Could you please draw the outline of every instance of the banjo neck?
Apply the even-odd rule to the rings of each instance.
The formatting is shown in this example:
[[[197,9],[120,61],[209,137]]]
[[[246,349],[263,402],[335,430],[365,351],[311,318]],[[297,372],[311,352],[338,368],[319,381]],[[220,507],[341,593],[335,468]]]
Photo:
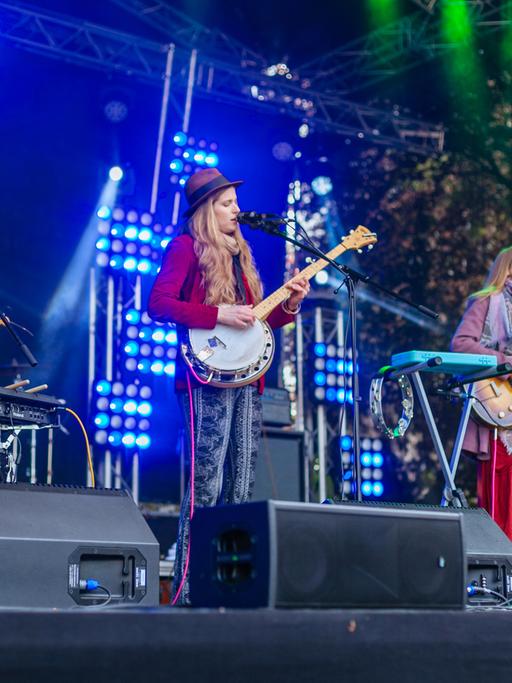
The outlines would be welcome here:
[[[309,280],[326,267],[330,263],[326,260],[320,258],[312,263],[267,297],[254,307],[253,311],[255,315],[259,320],[264,321],[269,315],[274,308],[289,298],[291,292],[285,285],[295,280],[305,278]],[[368,244],[373,244],[376,240],[375,235],[363,226],[358,226],[354,232],[343,239],[341,243],[327,253],[328,258],[333,260],[346,251],[350,249],[357,249]]]

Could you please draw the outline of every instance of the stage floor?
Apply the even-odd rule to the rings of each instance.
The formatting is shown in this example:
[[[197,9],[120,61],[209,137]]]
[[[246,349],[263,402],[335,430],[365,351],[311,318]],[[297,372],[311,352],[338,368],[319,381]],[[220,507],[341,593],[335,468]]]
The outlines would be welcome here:
[[[497,609],[469,608],[460,611],[376,610],[223,610],[171,608],[140,609],[112,607],[103,609],[49,610],[0,610],[0,680],[6,683],[51,681],[57,683],[151,681],[251,682],[260,681],[267,683],[289,681],[296,683],[327,680],[357,682],[370,681],[429,682],[510,681],[512,674],[512,612]]]

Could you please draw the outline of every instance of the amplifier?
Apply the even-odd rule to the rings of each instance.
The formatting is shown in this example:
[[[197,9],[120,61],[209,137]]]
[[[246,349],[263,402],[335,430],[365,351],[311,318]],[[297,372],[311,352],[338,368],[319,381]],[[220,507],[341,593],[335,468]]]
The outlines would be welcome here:
[[[288,390],[279,388],[266,387],[262,395],[263,424],[281,426],[292,425],[291,412],[291,405]]]
[[[380,508],[374,507],[291,503],[277,500],[197,509],[191,524],[190,591],[193,606],[202,607],[339,607],[462,608],[466,600],[466,572],[461,514],[433,510]]]
[[[0,607],[70,607],[100,605],[106,602],[153,606],[158,605],[159,546],[132,498],[125,491],[83,488],[72,486],[54,486],[19,484],[0,484],[0,558],[1,564]]]
[[[51,425],[58,426],[60,417],[57,408],[62,408],[65,402],[52,396],[46,396],[42,394],[30,394],[24,391],[11,390],[0,387],[0,424],[6,424],[11,426],[15,426],[27,424],[42,425]]]

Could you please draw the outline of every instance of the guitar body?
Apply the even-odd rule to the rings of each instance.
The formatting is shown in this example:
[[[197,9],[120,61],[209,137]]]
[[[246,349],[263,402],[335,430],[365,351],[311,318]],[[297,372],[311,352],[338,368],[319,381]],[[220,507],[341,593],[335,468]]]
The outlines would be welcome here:
[[[212,330],[196,328],[188,330],[188,338],[181,346],[181,353],[187,365],[200,381],[216,387],[237,387],[252,383],[264,374],[271,364],[275,348],[274,336],[270,327],[265,321],[272,310],[290,296],[290,290],[284,285],[254,307],[253,312],[256,319],[251,327],[242,330],[220,324]],[[349,249],[360,249],[365,246],[371,247],[377,240],[376,235],[363,226],[359,226],[343,239],[341,243],[326,255],[330,259],[334,259]],[[328,261],[320,258],[293,277],[310,279],[317,273],[328,265]]]
[[[243,330],[220,324],[212,330],[193,328],[188,331],[188,343],[182,345],[182,353],[186,363],[201,380],[215,387],[238,387],[254,382],[266,372],[272,361],[275,349],[275,342],[271,328],[266,322],[257,319],[253,325]]]
[[[478,419],[486,425],[493,428],[497,426],[498,428],[507,429],[512,428],[512,384],[509,379],[497,378],[478,381],[474,383],[472,393],[478,400],[473,403],[473,409]]]

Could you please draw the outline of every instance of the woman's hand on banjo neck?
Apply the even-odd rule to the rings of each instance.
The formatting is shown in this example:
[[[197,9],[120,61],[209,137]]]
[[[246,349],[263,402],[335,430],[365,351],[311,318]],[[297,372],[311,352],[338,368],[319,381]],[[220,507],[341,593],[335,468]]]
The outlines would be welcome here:
[[[227,306],[219,306],[218,313],[217,323],[237,328],[238,329],[245,329],[253,325],[256,319],[252,305],[229,305]]]

